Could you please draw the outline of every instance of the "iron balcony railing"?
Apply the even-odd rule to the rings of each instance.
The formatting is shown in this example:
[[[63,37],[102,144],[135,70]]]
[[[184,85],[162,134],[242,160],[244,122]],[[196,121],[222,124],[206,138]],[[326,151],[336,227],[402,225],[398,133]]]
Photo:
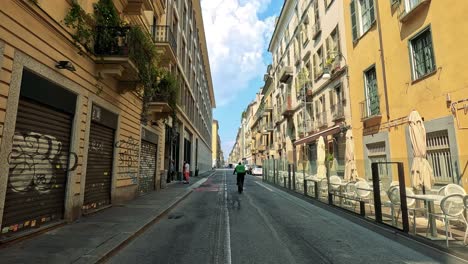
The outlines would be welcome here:
[[[323,127],[328,125],[327,118],[327,113],[328,112],[324,111],[316,114],[316,121],[317,127]]]
[[[128,56],[128,33],[131,27],[110,27],[98,26],[96,28],[96,32],[94,44],[94,54],[97,56]]]
[[[155,44],[156,43],[168,43],[171,47],[173,51],[174,54],[176,54],[177,48],[177,43],[173,33],[170,27],[166,26],[156,25],[155,27],[154,25],[152,31]]]
[[[344,110],[344,105],[341,103],[337,103],[333,105],[332,104],[331,109],[332,117],[333,121],[339,120],[344,118],[345,117]]]
[[[360,103],[361,115],[361,120],[363,120],[378,116],[381,116],[380,105],[380,95],[376,95],[378,96],[373,96],[368,98]]]

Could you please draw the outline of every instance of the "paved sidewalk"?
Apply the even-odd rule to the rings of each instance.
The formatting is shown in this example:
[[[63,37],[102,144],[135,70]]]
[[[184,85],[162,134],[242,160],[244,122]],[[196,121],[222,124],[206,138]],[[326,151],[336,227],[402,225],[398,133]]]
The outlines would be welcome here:
[[[97,213],[81,218],[75,222],[46,232],[37,236],[0,249],[0,263],[95,263],[108,255],[128,240],[134,237],[143,229],[164,214],[204,182],[213,172],[208,172],[198,177],[192,177],[190,186],[178,182],[171,184],[165,189],[142,196],[123,204],[114,206]]]

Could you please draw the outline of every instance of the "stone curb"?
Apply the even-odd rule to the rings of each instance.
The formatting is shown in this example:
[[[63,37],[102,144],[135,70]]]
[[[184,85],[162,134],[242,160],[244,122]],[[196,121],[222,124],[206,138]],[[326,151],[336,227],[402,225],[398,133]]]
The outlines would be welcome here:
[[[128,232],[120,233],[106,241],[98,247],[94,249],[87,254],[82,256],[76,260],[71,263],[81,264],[82,263],[103,263],[113,255],[123,248],[151,226],[152,225],[157,222],[161,219],[171,210],[192,193],[194,189],[199,187],[202,184],[210,177],[214,175],[217,171],[214,171],[206,177],[201,178],[195,183],[188,188],[178,196],[176,197],[174,201],[164,208],[159,214],[155,215],[145,223],[132,232]]]

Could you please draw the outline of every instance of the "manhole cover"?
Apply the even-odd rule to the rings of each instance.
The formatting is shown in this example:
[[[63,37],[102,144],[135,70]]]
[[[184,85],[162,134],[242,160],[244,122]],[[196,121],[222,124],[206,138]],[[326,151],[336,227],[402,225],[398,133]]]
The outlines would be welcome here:
[[[172,214],[168,216],[168,219],[178,219],[183,217],[183,214]]]

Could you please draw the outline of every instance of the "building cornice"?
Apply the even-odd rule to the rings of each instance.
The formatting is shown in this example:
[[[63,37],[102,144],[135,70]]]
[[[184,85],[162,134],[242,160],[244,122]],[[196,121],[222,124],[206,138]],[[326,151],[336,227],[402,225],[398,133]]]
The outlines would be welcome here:
[[[285,25],[285,24],[290,21],[286,21],[290,16],[289,17],[289,12],[285,12],[291,10],[291,4],[296,3],[297,3],[297,0],[285,0],[279,16],[277,21],[275,25],[275,29],[274,30],[268,47],[268,51],[272,53],[274,52],[272,47],[276,46],[276,41],[279,39],[280,35],[280,29],[284,31]]]

